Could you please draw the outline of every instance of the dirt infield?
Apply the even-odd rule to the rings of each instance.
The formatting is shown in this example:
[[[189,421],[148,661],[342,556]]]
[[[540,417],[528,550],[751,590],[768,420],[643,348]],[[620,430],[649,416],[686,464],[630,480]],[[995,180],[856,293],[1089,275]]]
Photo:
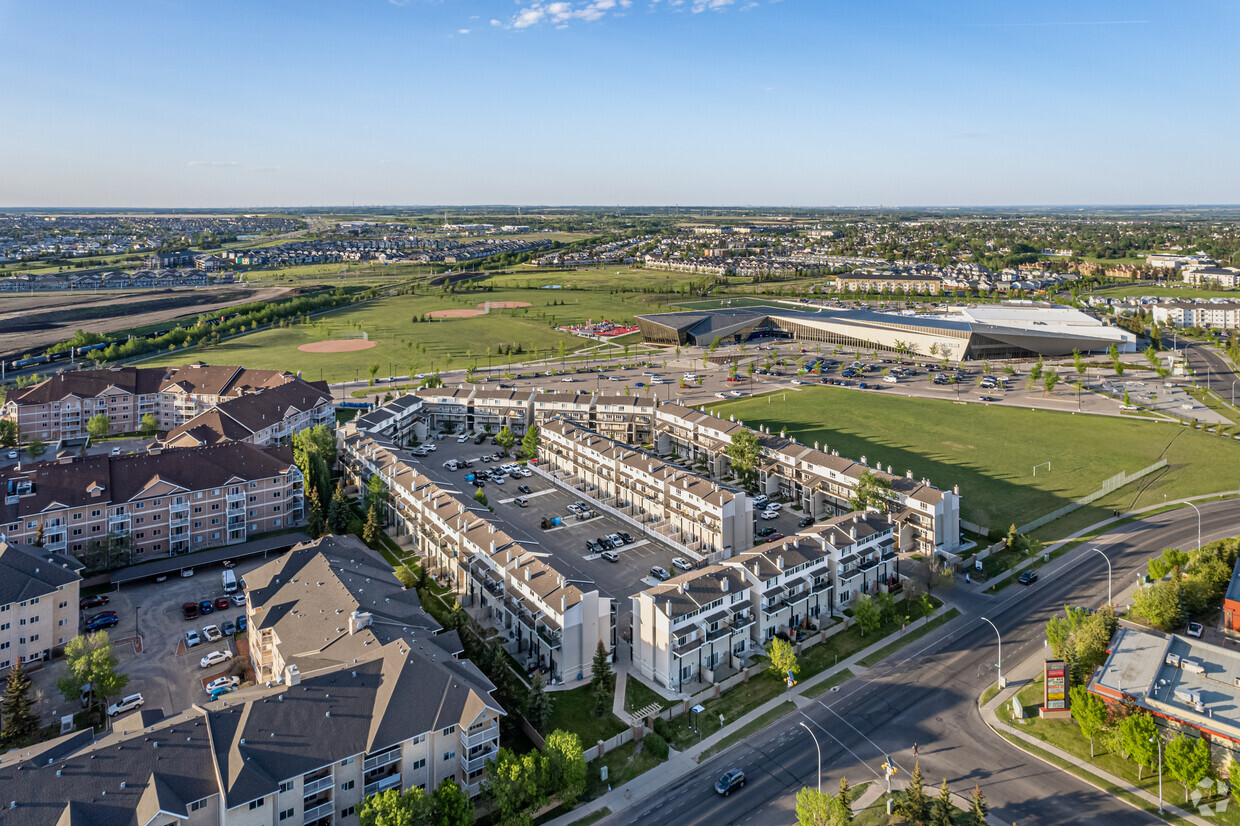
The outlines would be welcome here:
[[[427,317],[439,319],[467,318],[481,316],[486,314],[483,310],[477,309],[447,309],[443,310],[437,310],[427,313]]]
[[[342,340],[326,340],[299,345],[297,349],[304,352],[317,353],[334,353],[358,351],[372,348],[376,346],[376,342],[360,339],[346,339]]]
[[[532,305],[528,302],[516,301],[499,301],[495,302],[489,302],[479,303],[477,308],[485,310],[488,307],[495,309],[511,309],[529,307]]]

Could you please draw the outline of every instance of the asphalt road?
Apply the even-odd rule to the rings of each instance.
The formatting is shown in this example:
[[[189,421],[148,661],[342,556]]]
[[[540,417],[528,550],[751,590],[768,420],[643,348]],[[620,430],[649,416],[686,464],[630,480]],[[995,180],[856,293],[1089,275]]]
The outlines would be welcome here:
[[[1217,393],[1224,399],[1240,398],[1240,396],[1232,396],[1234,391],[1240,389],[1240,375],[1235,374],[1222,356],[1214,350],[1206,346],[1198,344],[1192,344],[1184,348],[1185,355],[1191,368],[1196,372],[1199,383]]]
[[[979,783],[998,821],[1026,824],[1131,824],[1158,821],[1009,745],[985,726],[975,700],[993,679],[996,660],[995,631],[979,618],[984,615],[996,623],[1003,638],[1003,662],[1011,668],[1044,646],[1043,624],[1066,603],[1098,607],[1107,600],[1107,567],[1101,556],[1081,548],[1041,569],[1039,581],[1029,588],[1014,584],[990,598],[958,586],[950,597],[965,608],[964,616],[936,630],[880,665],[702,765],[695,771],[600,822],[610,824],[686,824],[795,823],[795,791],[815,782],[816,746],[797,722],[810,724],[822,746],[823,789],[835,790],[842,775],[852,784],[879,779],[884,754],[893,756],[904,780],[913,766],[912,744],[916,742],[927,785],[933,790],[945,776],[952,791],[966,795]],[[1190,548],[1196,544],[1198,521],[1193,509],[1185,508],[1126,525],[1092,543],[1112,559],[1115,592],[1132,582],[1139,567],[1166,547]],[[1201,505],[1203,542],[1240,533],[1240,502],[1230,501]],[[742,767],[748,774],[747,786],[725,799],[713,793],[713,781],[729,767]]]

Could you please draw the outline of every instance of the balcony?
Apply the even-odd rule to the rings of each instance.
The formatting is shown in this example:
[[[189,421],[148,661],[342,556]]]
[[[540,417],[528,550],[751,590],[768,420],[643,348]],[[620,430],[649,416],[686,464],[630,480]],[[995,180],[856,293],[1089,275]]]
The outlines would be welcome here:
[[[475,748],[489,741],[497,741],[499,734],[499,728],[498,724],[494,724],[489,727],[475,732],[470,733],[462,732],[461,737],[462,746],[466,749],[470,749]]]
[[[396,762],[401,759],[401,752],[400,748],[395,748],[367,758],[364,762],[363,771],[368,772]]]
[[[497,753],[497,749],[493,748],[489,748],[478,752],[472,758],[468,758],[464,753],[460,755],[460,764],[467,774],[485,769],[487,759],[494,759]]]
[[[331,789],[334,783],[334,779],[330,774],[321,778],[311,781],[306,782],[303,787],[303,798],[309,797],[322,791]]]
[[[320,805],[310,808],[305,809],[303,816],[303,823],[311,823],[317,819],[332,817],[335,813],[333,801],[329,801]]]
[[[402,776],[399,772],[396,772],[369,783],[364,786],[364,796],[368,797],[390,788],[397,787],[400,785]]]

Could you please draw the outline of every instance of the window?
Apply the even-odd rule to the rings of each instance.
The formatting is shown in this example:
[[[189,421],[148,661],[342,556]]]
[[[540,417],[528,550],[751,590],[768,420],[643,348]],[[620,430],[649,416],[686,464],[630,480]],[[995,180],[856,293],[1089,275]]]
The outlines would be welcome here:
[[[422,758],[414,761],[411,767],[411,771],[416,771],[425,768],[426,764],[426,759]]]
[[[265,798],[260,798],[249,803],[249,810],[255,810],[261,808],[265,805]]]
[[[295,781],[283,781],[279,786],[279,790],[282,794],[293,790],[295,786]]]
[[[58,607],[63,609],[64,607],[65,609],[68,605],[68,601],[64,601],[60,602]]]
[[[141,502],[134,503],[134,510],[142,510],[145,506],[145,502]]]
[[[295,808],[290,808],[280,812],[279,817],[279,821],[282,822],[286,820],[294,818],[296,812]]]
[[[355,780],[349,780],[344,782],[340,786],[340,791],[348,791],[353,789],[355,785]]]
[[[441,734],[445,736],[452,735],[455,731],[455,725],[446,728],[442,730]]]
[[[355,812],[356,806],[349,806],[341,810],[340,817],[348,817],[352,816]]]
[[[450,750],[443,753],[443,761],[447,762],[455,758],[455,750]]]
[[[340,762],[340,766],[345,766],[349,765],[353,763],[355,758],[351,756],[344,759]]]
[[[34,616],[30,618],[30,624],[35,624],[39,621],[39,617],[38,615],[34,615]]]
[[[197,811],[203,808],[207,805],[207,801],[205,799],[203,800],[195,801],[189,804],[188,809],[189,812]]]
[[[421,743],[425,741],[425,734],[418,734],[413,737],[411,741],[411,745],[416,745]]]

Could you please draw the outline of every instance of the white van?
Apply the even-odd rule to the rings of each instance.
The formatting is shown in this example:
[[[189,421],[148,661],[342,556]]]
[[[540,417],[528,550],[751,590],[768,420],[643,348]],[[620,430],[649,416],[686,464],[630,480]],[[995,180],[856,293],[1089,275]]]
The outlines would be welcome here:
[[[222,578],[224,592],[230,594],[234,593],[238,587],[237,579],[233,570],[229,569],[223,571]]]

